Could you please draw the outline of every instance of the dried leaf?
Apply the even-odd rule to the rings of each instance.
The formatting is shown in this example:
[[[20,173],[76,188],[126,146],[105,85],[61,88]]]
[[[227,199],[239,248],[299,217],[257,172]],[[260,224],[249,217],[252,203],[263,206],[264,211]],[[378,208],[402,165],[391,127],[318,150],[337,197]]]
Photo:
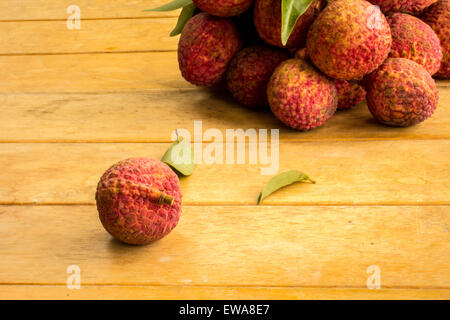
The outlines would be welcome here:
[[[266,198],[271,194],[280,189],[286,186],[293,184],[293,183],[309,181],[311,183],[315,184],[315,181],[309,178],[309,176],[299,171],[295,170],[291,170],[280,174],[272,178],[264,188],[258,198],[257,205],[261,204],[262,200]]]

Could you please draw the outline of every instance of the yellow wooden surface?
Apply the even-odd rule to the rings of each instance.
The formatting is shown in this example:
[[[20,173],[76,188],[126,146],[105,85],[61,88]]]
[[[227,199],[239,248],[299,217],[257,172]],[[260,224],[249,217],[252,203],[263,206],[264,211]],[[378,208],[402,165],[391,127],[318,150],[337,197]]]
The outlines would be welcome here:
[[[81,8],[82,19],[108,19],[146,17],[159,17],[164,16],[177,17],[179,11],[159,13],[160,12],[143,12],[143,10],[157,7],[166,2],[159,0],[116,0],[112,1],[108,0],[79,0],[75,1],[71,0],[2,0],[0,3],[0,21],[35,20],[65,20],[69,17],[66,11],[68,7],[75,4]]]
[[[81,268],[82,284],[114,284],[215,286],[336,287],[365,288],[367,276],[367,266],[378,265],[382,271],[383,288],[446,288],[450,287],[448,256],[448,247],[450,239],[447,206],[326,206],[241,207],[237,206],[185,206],[179,226],[165,239],[146,247],[124,246],[104,232],[98,219],[95,206],[4,206],[0,208],[2,219],[0,234],[3,244],[0,248],[0,283],[21,284],[64,284],[67,278],[66,269],[68,265],[77,265]]]
[[[350,111],[339,113],[324,127],[307,133],[299,133],[285,128],[266,111],[253,111],[237,106],[222,89],[196,89],[181,78],[175,53],[177,38],[166,37],[173,26],[177,13],[148,13],[141,10],[164,3],[159,0],[77,0],[83,18],[81,31],[66,29],[67,7],[74,2],[65,0],[3,0],[0,6],[0,228],[0,299],[80,299],[84,298],[173,299],[193,298],[204,299],[450,299],[450,293],[450,141],[450,81],[439,81],[440,105],[434,117],[414,128],[400,129],[383,127],[373,121],[364,103]],[[203,120],[203,129],[260,129],[280,128],[280,170],[297,169],[305,171],[318,181],[317,185],[301,184],[279,191],[258,207],[254,205],[259,192],[270,177],[260,175],[260,165],[199,165],[192,177],[182,179],[184,208],[179,226],[166,238],[150,246],[139,248],[125,246],[111,239],[98,220],[94,200],[95,185],[101,173],[117,160],[135,156],[160,157],[169,145],[171,132],[179,127],[192,131],[194,120]],[[81,267],[82,290],[69,290],[65,285],[70,264]],[[379,266],[382,290],[367,290],[368,266]]]
[[[200,287],[178,286],[84,286],[79,290],[67,290],[66,286],[32,285],[25,285],[17,286],[5,285],[0,287],[0,299],[65,299],[69,300],[84,299],[98,300],[107,297],[114,299],[134,299],[141,300],[148,299],[159,300],[163,299],[182,300],[200,299],[209,300],[216,296],[225,299],[243,299],[276,300],[283,299],[290,300],[309,299],[358,300],[369,299],[373,300],[396,299],[409,299],[420,300],[424,299],[447,300],[450,295],[450,289],[384,289],[376,290],[345,288],[321,288],[275,287],[212,287],[204,286]]]
[[[450,140],[408,140],[404,141],[314,142],[280,143],[280,172],[293,169],[302,169],[313,177],[319,184],[298,184],[280,191],[266,200],[265,204],[288,205],[303,205],[307,204],[330,205],[340,204],[373,205],[379,204],[386,205],[406,204],[421,205],[450,205],[450,172],[447,167],[450,156]],[[114,163],[124,158],[145,156],[160,159],[170,145],[165,143],[145,144],[123,143],[86,143],[64,144],[46,143],[0,143],[0,166],[2,170],[0,177],[0,204],[94,204],[94,191],[100,175]],[[242,165],[201,164],[196,168],[195,175],[181,179],[184,203],[205,205],[226,204],[254,205],[259,193],[271,176],[260,175],[260,168],[267,166],[246,164]]]

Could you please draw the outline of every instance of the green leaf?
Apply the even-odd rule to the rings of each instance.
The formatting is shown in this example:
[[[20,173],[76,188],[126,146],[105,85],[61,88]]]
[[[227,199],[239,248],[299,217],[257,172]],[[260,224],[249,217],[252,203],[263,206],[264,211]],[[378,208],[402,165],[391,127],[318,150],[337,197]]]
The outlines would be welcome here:
[[[193,17],[196,7],[193,3],[184,7],[178,19],[177,24],[170,34],[171,37],[179,35],[182,31],[186,23]]]
[[[301,182],[309,181],[311,183],[315,184],[316,182],[309,178],[309,176],[299,171],[295,170],[291,170],[280,174],[272,178],[264,188],[260,194],[258,198],[257,204],[260,205],[263,199],[267,198],[271,194],[280,189],[294,183]]]
[[[184,176],[190,176],[193,172],[195,168],[194,155],[193,149],[191,145],[187,143],[181,138],[174,143],[166,152],[162,158],[161,161],[165,163],[171,167]]]
[[[183,7],[193,4],[193,1],[191,0],[174,0],[171,2],[156,8],[144,10],[145,11],[154,11],[163,12],[176,10]]]
[[[282,27],[281,38],[283,45],[286,45],[291,34],[300,16],[309,8],[311,4],[314,0],[282,0]]]

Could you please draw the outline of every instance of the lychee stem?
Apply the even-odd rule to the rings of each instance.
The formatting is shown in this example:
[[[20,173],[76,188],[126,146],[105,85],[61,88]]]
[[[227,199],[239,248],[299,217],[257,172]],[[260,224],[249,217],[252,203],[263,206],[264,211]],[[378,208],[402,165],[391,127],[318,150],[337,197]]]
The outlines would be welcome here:
[[[174,202],[174,197],[163,192],[155,190],[149,189],[149,199],[154,200],[152,199],[157,199],[158,203],[162,204],[166,204],[172,206]]]
[[[154,203],[164,204],[172,206],[174,203],[174,197],[162,191],[155,189],[149,188],[145,186],[117,180],[112,186],[104,188],[103,190],[108,191],[114,194],[121,194],[137,196],[148,199]]]

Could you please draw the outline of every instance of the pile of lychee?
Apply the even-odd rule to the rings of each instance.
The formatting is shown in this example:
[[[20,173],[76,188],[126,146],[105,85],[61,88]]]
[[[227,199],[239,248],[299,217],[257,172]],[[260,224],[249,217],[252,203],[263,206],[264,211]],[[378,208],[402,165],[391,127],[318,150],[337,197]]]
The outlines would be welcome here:
[[[248,107],[261,108],[269,106],[275,116],[286,125],[294,129],[304,131],[324,125],[339,110],[348,109],[366,100],[370,111],[377,120],[385,125],[405,127],[417,124],[429,118],[434,112],[438,104],[438,92],[433,76],[444,79],[450,78],[450,0],[315,0],[299,18],[286,44],[282,44],[282,0],[192,0],[200,11],[187,22],[182,31],[178,48],[179,67],[184,78],[194,85],[209,87],[225,84],[232,96],[241,104]]]

